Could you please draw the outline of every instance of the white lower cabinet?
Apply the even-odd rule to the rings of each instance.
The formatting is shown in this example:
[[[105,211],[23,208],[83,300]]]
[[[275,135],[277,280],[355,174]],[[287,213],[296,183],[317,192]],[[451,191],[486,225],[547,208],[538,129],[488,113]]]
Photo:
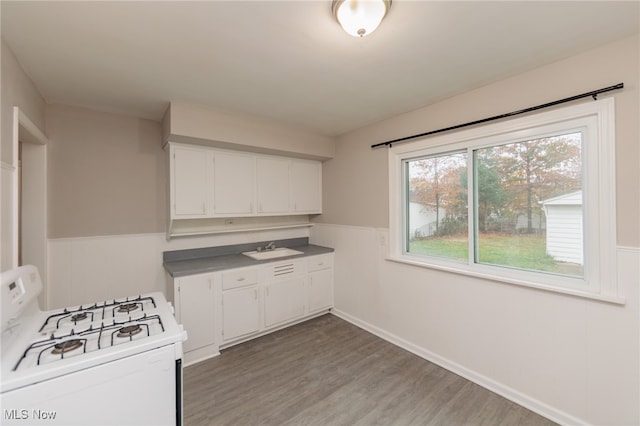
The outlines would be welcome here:
[[[312,313],[333,307],[333,254],[327,254],[325,255],[314,256],[308,258],[308,313]]]
[[[308,304],[308,309],[309,313],[313,313],[319,311],[332,307],[333,303],[333,269],[325,269],[318,271],[309,273]]]
[[[256,285],[223,291],[222,295],[223,325],[223,342],[231,341],[243,336],[258,332],[260,329],[260,312],[258,290],[258,285]]]
[[[222,324],[223,346],[229,346],[296,322],[330,309],[333,305],[333,253],[283,261],[274,261],[260,266],[234,269],[222,272]]]
[[[220,272],[187,276],[173,279],[176,317],[188,332],[188,340],[184,343],[185,365],[219,354],[219,347],[228,347],[305,319],[328,310],[333,306],[333,253],[284,261],[276,261],[256,266],[231,269]]]
[[[257,333],[261,329],[260,312],[260,290],[258,284],[258,269],[250,267],[248,268],[240,268],[222,271],[222,336],[223,342],[229,342],[253,333]]]
[[[264,304],[265,326],[269,327],[273,326],[302,317],[305,313],[305,276],[301,277],[273,282],[265,285],[265,300]]]
[[[215,294],[216,274],[199,274],[181,277],[174,279],[174,297],[175,313],[177,320],[187,332],[188,338],[183,345],[185,356],[185,364],[209,357],[218,354],[218,346],[216,342],[216,328],[220,325],[216,324],[215,313],[216,298]]]

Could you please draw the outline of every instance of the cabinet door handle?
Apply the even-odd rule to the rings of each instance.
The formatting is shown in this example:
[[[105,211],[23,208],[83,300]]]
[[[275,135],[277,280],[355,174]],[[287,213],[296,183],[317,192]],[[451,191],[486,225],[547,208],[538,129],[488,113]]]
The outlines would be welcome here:
[[[245,278],[243,277],[241,277],[236,279],[238,280],[236,281],[241,282],[245,280]]]
[[[255,289],[254,292],[254,300],[257,300],[258,296],[257,293],[257,289]]]
[[[203,214],[206,213],[206,205],[204,202],[202,205],[202,212]]]

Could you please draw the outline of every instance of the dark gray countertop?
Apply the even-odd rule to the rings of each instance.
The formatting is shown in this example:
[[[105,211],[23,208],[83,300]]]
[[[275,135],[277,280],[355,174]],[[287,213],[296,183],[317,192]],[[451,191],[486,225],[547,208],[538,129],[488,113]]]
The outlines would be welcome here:
[[[291,259],[323,254],[332,253],[335,249],[307,243],[309,238],[294,238],[296,239],[279,240],[275,241],[277,247],[288,247],[303,252],[303,254],[266,260],[255,260],[240,253],[255,250],[257,246],[263,247],[271,241],[235,245],[163,252],[163,264],[165,269],[172,277],[176,277],[224,270],[229,269],[259,265],[271,262]]]

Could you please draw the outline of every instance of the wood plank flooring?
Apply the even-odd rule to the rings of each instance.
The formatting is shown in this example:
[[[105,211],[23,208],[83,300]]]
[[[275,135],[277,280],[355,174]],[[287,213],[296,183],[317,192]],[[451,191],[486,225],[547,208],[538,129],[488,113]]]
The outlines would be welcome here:
[[[548,425],[554,423],[469,381],[389,343],[333,315],[325,315],[306,322],[222,351],[221,356],[184,368],[184,426],[216,425]]]

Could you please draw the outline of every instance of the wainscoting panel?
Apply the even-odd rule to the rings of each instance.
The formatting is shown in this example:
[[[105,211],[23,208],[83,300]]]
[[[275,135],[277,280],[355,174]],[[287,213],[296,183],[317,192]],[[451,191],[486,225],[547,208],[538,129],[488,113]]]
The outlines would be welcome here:
[[[163,251],[237,244],[308,236],[308,229],[297,229],[237,233],[210,236],[175,238],[168,242],[164,233],[131,235],[121,235],[75,238],[50,239],[48,243],[49,270],[48,293],[47,309],[52,309],[130,296],[157,291],[165,292],[166,279],[162,261]]]

